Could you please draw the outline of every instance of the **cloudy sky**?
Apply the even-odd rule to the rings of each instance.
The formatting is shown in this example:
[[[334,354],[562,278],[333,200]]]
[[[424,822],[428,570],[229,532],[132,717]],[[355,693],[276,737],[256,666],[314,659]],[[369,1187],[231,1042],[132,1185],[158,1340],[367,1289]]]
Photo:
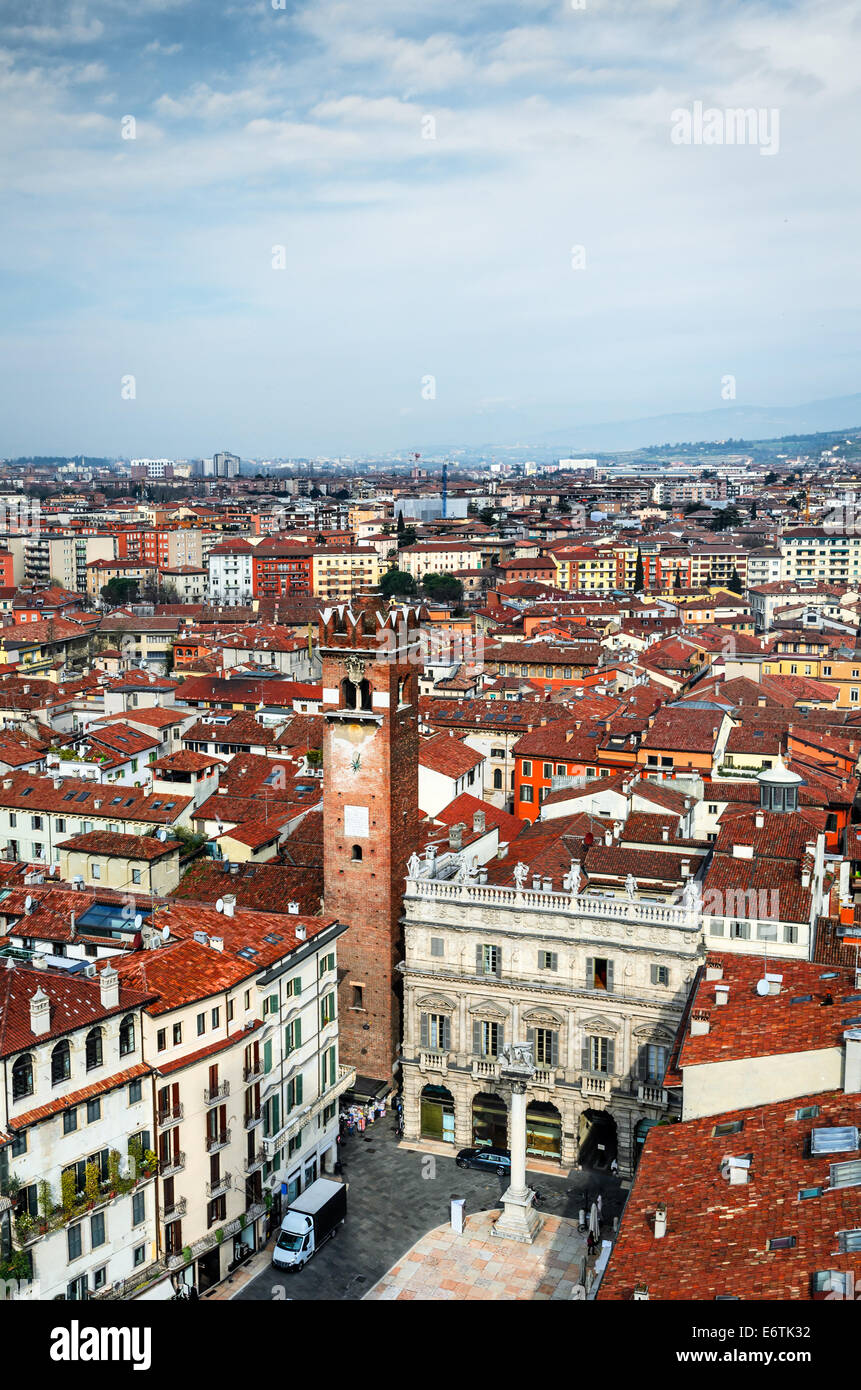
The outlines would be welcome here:
[[[720,406],[731,375],[737,404],[786,404],[858,391],[861,12],[854,0],[584,0],[448,0],[309,0],[113,0],[0,0],[0,455],[66,453],[197,456],[225,447],[253,457],[348,453],[531,440],[575,425]],[[775,154],[750,145],[674,143],[674,111],[762,107]]]

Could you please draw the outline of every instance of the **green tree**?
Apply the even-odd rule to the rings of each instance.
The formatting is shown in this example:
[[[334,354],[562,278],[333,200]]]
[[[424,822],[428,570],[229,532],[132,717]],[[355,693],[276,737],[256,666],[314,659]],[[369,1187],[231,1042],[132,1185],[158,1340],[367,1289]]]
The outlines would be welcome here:
[[[107,603],[117,606],[122,606],[136,598],[138,593],[139,582],[137,579],[115,576],[101,588],[101,595]]]
[[[741,579],[735,567],[734,566],[732,574],[727,586],[728,590],[740,596],[743,592],[743,587]]]
[[[490,507],[484,507],[479,514],[479,521],[484,525],[489,527],[493,525],[495,519],[493,509]]]
[[[388,598],[394,595],[401,596],[413,596],[416,592],[416,584],[412,574],[393,567],[383,575],[380,586],[383,596]]]
[[[433,600],[438,602],[459,603],[463,594],[463,584],[453,576],[433,573],[429,573],[424,576],[423,587],[427,596]]]

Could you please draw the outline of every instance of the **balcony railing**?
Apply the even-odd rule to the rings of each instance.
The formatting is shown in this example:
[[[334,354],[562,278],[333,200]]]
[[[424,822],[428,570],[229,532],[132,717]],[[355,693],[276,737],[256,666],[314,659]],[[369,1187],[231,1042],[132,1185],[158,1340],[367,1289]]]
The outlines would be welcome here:
[[[421,1050],[419,1058],[419,1069],[426,1072],[430,1071],[446,1073],[448,1069],[448,1052],[436,1052]]]
[[[500,1073],[500,1064],[497,1060],[489,1059],[473,1059],[472,1064],[472,1074],[475,1079],[499,1079]]]
[[[158,1125],[163,1129],[171,1127],[179,1122],[183,1119],[184,1111],[184,1103],[179,1103],[167,1109],[158,1111]]]
[[[664,1108],[668,1105],[668,1095],[666,1090],[657,1084],[647,1083],[640,1083],[637,1093],[639,1102]]]
[[[266,1160],[266,1149],[262,1146],[256,1150],[253,1156],[247,1158],[244,1167],[244,1172],[250,1173],[263,1166]]]
[[[253,1083],[262,1079],[265,1073],[262,1060],[243,1068],[243,1081],[246,1083]]]
[[[556,1073],[554,1069],[542,1068],[536,1068],[532,1082],[533,1086],[545,1089],[553,1089],[556,1084]]]
[[[162,1215],[164,1222],[170,1222],[186,1214],[187,1204],[187,1197],[182,1197],[177,1199],[169,1206],[165,1206]]]
[[[211,1199],[228,1191],[232,1185],[232,1174],[226,1172],[217,1179],[206,1184],[206,1196]]]
[[[643,923],[680,929],[699,930],[701,911],[696,905],[642,902],[636,899],[600,897],[587,893],[575,894],[523,887],[519,889],[419,876],[407,879],[406,897],[470,903],[498,907],[509,907],[518,911],[552,911],[573,914],[580,918],[588,917],[615,920],[621,923]]]
[[[231,1129],[226,1129],[215,1134],[207,1135],[206,1140],[206,1151],[211,1154],[225,1147],[229,1144],[231,1137]]]
[[[591,1096],[609,1096],[611,1088],[611,1081],[609,1077],[590,1074],[584,1074],[581,1078],[581,1089],[584,1095]]]
[[[262,1107],[259,1106],[247,1111],[244,1116],[244,1127],[247,1131],[262,1122],[263,1116]]]
[[[160,1173],[162,1177],[168,1177],[184,1170],[186,1157],[184,1152],[170,1154],[167,1158],[160,1161]]]
[[[332,1104],[340,1094],[352,1087],[356,1078],[356,1069],[339,1064],[338,1077],[312,1104],[291,1115],[283,1126],[275,1134],[262,1136],[267,1158],[283,1146],[285,1140],[291,1137],[328,1106]]]
[[[206,1088],[204,1091],[204,1100],[206,1105],[215,1104],[227,1098],[230,1092],[230,1084],[229,1080],[224,1080],[217,1086],[213,1088]]]

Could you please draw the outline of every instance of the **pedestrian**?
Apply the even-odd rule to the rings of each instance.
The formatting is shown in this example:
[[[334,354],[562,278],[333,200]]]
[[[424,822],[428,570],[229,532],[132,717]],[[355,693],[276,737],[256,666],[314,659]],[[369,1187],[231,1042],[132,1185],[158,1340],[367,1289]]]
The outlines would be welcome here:
[[[599,1223],[602,1222],[602,1197],[599,1191],[596,1201],[597,1211]]]
[[[594,1255],[596,1247],[596,1242],[593,1234],[590,1229],[587,1239],[587,1253],[590,1257]]]
[[[616,1158],[614,1157],[611,1163],[610,1168],[612,1174],[615,1175],[618,1173],[618,1164]]]

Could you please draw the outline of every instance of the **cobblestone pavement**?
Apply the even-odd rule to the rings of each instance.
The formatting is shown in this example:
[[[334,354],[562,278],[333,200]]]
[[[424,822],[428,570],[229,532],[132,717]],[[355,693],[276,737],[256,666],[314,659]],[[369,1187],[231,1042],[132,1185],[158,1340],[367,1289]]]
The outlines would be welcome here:
[[[347,1222],[302,1271],[292,1274],[272,1268],[268,1251],[258,1255],[243,1279],[219,1286],[217,1297],[245,1300],[359,1300],[427,1232],[448,1221],[451,1196],[465,1197],[467,1215],[499,1206],[507,1181],[491,1173],[456,1168],[453,1151],[443,1156],[408,1150],[399,1145],[389,1115],[371,1126],[364,1136],[354,1135],[343,1145],[343,1175],[350,1184]],[[574,1172],[569,1176],[541,1172],[530,1172],[529,1181],[546,1199],[540,1209],[549,1214],[577,1219],[579,1208],[588,1207],[598,1192],[602,1192],[604,1221],[611,1227],[613,1216],[619,1213],[625,1196],[617,1179],[601,1173]]]

